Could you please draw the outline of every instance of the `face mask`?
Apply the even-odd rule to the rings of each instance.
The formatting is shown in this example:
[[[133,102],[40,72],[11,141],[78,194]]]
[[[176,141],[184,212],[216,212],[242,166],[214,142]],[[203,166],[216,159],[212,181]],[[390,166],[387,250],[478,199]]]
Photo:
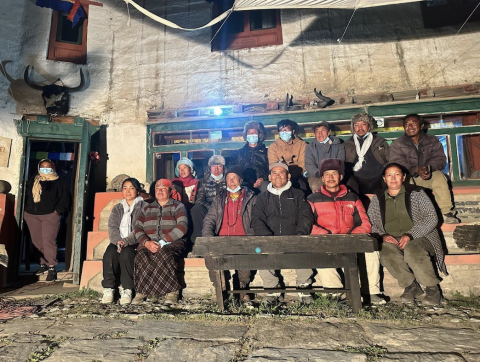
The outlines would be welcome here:
[[[40,168],[40,172],[44,174],[51,174],[53,171],[53,169],[51,168]]]
[[[213,179],[217,181],[223,178],[225,176],[222,174],[218,176],[216,176],[212,174],[210,175],[214,178]]]
[[[290,131],[291,132],[287,131],[283,131],[285,132],[280,132],[279,134],[281,139],[285,141],[286,142],[287,142],[291,139],[292,135],[292,132]]]
[[[319,143],[325,144],[331,139],[328,137],[323,141]]]
[[[247,142],[251,144],[256,144],[258,141],[258,135],[254,134],[250,134],[252,135],[247,135]]]
[[[240,184],[237,188],[233,189],[233,190],[228,187],[227,186],[227,191],[232,192],[230,193],[235,193],[239,191],[241,188]]]

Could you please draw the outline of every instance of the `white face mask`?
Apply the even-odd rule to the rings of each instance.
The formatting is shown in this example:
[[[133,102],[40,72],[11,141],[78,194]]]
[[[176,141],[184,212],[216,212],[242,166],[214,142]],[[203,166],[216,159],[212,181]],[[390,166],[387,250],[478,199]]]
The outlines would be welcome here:
[[[213,179],[217,181],[223,178],[225,176],[222,174],[218,175],[220,176],[216,176],[213,174],[210,175],[214,178]]]
[[[247,135],[247,142],[250,144],[256,144],[258,141],[258,135],[254,134],[249,134],[251,135]]]
[[[50,174],[54,171],[53,170],[52,168],[41,168],[39,169],[41,173],[46,174]]]
[[[327,138],[323,141],[319,143],[325,144],[331,139],[327,136]]]
[[[279,135],[282,140],[286,142],[287,142],[291,139],[292,135],[292,132],[290,131],[283,131],[279,132]]]
[[[235,193],[239,191],[241,188],[240,184],[237,188],[233,189],[233,190],[228,187],[227,186],[227,191],[232,192],[230,193]]]

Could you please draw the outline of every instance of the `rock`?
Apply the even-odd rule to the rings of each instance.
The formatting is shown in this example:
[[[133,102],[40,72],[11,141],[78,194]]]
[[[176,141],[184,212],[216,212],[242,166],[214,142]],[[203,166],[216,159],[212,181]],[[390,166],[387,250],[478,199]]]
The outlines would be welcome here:
[[[25,334],[33,332],[41,333],[45,333],[48,328],[56,322],[52,319],[35,319],[31,320],[13,320],[8,322],[4,324],[0,324],[0,336],[7,336],[15,334]]]
[[[454,323],[459,323],[461,320],[457,318],[454,318],[449,320],[451,321],[449,322]]]
[[[474,318],[470,318],[469,321],[473,323],[480,323],[480,319]]]
[[[111,188],[115,190],[116,191],[121,191],[123,181],[128,178],[131,177],[125,174],[121,174],[114,177],[111,182]]]
[[[188,339],[166,339],[168,340],[161,341],[157,347],[145,360],[146,362],[167,361],[184,362],[196,361],[200,362],[207,361],[228,361],[233,359],[235,355],[236,345],[235,343],[222,343],[207,341],[200,341]],[[173,356],[171,351],[175,351]]]
[[[461,356],[454,354],[448,354],[424,353],[418,354],[409,353],[405,354],[387,354],[376,360],[379,362],[389,362],[394,361],[403,362],[464,362],[469,360]]]
[[[134,326],[133,322],[125,320],[95,319],[89,319],[79,318],[75,319],[63,320],[56,323],[46,330],[45,334],[74,338],[81,338],[90,339],[102,334],[109,333],[116,331],[126,331]]]
[[[285,349],[281,349],[263,348],[252,353],[245,361],[248,362],[266,362],[275,361],[298,362],[308,362],[312,361],[325,362],[331,361],[332,362],[363,362],[367,361],[367,355],[360,353],[353,353],[338,351],[315,350],[309,349],[293,349],[289,348]]]
[[[2,362],[23,361],[27,361],[32,352],[38,351],[45,348],[49,345],[49,341],[45,340],[44,336],[36,335],[21,335],[15,337],[11,343],[8,343],[0,349],[0,361]]]

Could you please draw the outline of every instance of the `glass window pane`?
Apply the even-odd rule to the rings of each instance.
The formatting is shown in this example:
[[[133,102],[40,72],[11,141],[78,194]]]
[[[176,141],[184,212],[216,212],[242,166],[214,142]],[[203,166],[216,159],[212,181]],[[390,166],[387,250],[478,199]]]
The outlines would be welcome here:
[[[197,150],[193,151],[188,151],[187,156],[195,165],[198,180],[199,179],[203,179],[204,175],[208,170],[208,161],[210,157],[214,154],[213,150]]]
[[[180,159],[180,155],[179,151],[174,153],[154,153],[154,169],[155,181],[162,178],[171,179],[175,177],[175,173],[174,173],[176,162]]]
[[[250,11],[250,31],[257,30],[275,28],[276,26],[276,14],[275,10],[257,10],[253,11]]]
[[[56,41],[80,45],[82,44],[83,20],[78,22],[75,27],[72,27],[72,22],[66,19],[69,14],[62,12],[58,12],[58,23],[57,28]]]

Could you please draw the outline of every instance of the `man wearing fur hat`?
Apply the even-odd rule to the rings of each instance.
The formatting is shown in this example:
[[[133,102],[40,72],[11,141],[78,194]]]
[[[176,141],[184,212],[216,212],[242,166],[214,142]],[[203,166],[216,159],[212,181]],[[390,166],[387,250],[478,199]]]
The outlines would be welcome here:
[[[374,118],[366,113],[361,113],[353,116],[351,120],[351,130],[353,135],[344,143],[345,149],[345,159],[349,176],[350,176],[346,184],[359,195],[373,194],[378,189],[383,187],[382,173],[385,166],[389,161],[389,147],[387,141],[383,138],[373,134],[375,122]]]
[[[319,169],[323,184],[319,190],[309,196],[308,200],[312,208],[315,221],[311,235],[330,234],[363,234],[371,232],[371,224],[362,203],[357,195],[348,191],[346,187],[340,183],[344,176],[344,161],[337,159],[325,159],[320,162]],[[380,289],[380,279],[379,268],[380,264],[378,252],[365,253],[368,284],[368,289],[363,292],[369,294],[370,303],[375,304],[384,304],[385,300],[381,294]],[[342,288],[342,281],[336,269],[318,269],[318,275],[324,288]]]
[[[219,155],[213,155],[208,162],[209,170],[199,184],[195,202],[195,205],[190,209],[193,227],[191,238],[192,243],[194,243],[197,237],[201,236],[203,224],[203,221],[216,195],[221,191],[226,189],[225,172],[225,160],[223,156]]]
[[[302,191],[292,187],[288,166],[283,163],[276,162],[269,165],[270,172],[269,179],[271,181],[268,185],[267,190],[258,195],[252,211],[252,225],[255,235],[263,236],[282,235],[309,235],[313,222],[313,216],[312,211]],[[263,281],[263,285],[265,289],[274,289],[280,286],[279,279],[274,270],[260,270],[259,273]],[[305,270],[296,270],[297,276],[297,286],[302,287],[308,287],[312,282],[310,278],[312,274],[312,269]],[[265,295],[264,302],[275,304],[279,302],[280,293],[273,292]],[[310,294],[303,293],[299,293],[299,298],[302,302],[309,303],[312,301]]]
[[[245,124],[243,134],[246,144],[234,154],[234,164],[237,165],[243,169],[243,175],[242,179],[252,188],[258,190],[264,181],[266,181],[268,176],[268,164],[267,149],[263,143],[266,137],[266,133],[263,124],[255,121],[250,121]]]
[[[436,136],[428,134],[422,131],[424,124],[423,118],[417,114],[410,114],[404,118],[403,123],[405,134],[392,142],[390,150],[390,161],[395,162],[405,167],[409,172],[412,178],[410,182],[415,184],[432,190],[437,204],[441,211],[445,223],[456,224],[459,222],[454,213],[451,195],[446,177],[442,171],[445,168],[447,161],[442,144]]]

